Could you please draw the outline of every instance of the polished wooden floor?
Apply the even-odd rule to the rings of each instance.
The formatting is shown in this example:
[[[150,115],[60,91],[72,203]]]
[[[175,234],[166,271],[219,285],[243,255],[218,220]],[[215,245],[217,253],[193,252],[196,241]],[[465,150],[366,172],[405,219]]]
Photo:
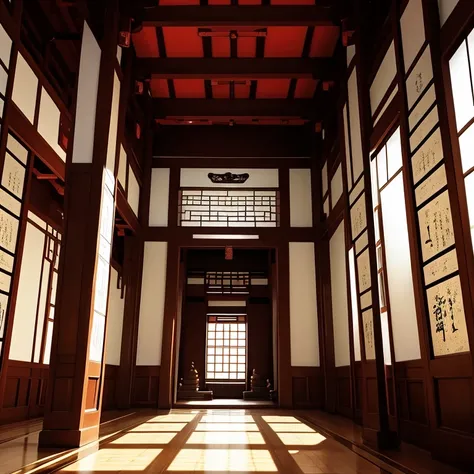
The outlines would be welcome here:
[[[16,426],[9,431],[18,435],[16,439],[10,439],[0,433],[0,473],[54,472],[73,473],[178,473],[238,473],[359,474],[412,472],[454,474],[461,472],[435,462],[425,459],[420,470],[398,469],[388,458],[384,459],[357,448],[355,441],[341,442],[343,436],[330,429],[347,431],[346,436],[357,436],[356,429],[350,430],[351,425],[338,417],[327,416],[318,412],[286,412],[277,410],[243,409],[175,409],[166,415],[147,412],[131,413],[112,419],[101,425],[100,440],[79,450],[61,451],[37,451],[38,431],[32,433],[31,428]],[[316,428],[320,424],[326,428]]]

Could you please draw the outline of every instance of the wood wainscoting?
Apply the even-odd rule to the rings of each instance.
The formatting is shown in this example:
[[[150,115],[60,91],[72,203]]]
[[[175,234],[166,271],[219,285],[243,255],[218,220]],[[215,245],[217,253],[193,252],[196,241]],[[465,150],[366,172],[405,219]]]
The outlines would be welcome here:
[[[425,369],[421,360],[413,360],[415,361],[399,362],[395,362],[395,374],[397,398],[397,403],[400,435],[403,440],[420,446],[429,449],[429,438],[428,411],[424,373]]]
[[[341,367],[336,367],[334,371],[336,378],[336,409],[338,413],[344,416],[351,418],[353,417],[352,397],[351,396],[352,391],[351,388],[351,366],[343,366]]]
[[[159,386],[160,374],[160,366],[136,366],[135,369],[133,378],[132,401],[132,405],[135,407],[157,407],[158,405]]]
[[[41,417],[44,413],[44,406],[46,397],[49,372],[49,366],[37,363],[9,360],[8,363],[4,398],[0,413],[0,424],[8,423]]]
[[[105,368],[104,383],[102,406],[102,410],[112,410],[117,409],[117,381],[119,366],[114,365],[106,364]]]
[[[291,367],[292,377],[292,384],[293,406],[296,408],[322,408],[324,400],[324,380],[322,371],[320,367]]]

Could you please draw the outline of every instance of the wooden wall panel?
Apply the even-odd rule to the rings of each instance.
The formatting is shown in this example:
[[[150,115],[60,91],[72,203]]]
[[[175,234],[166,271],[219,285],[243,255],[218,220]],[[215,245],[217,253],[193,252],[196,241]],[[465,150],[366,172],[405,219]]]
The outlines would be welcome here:
[[[353,416],[351,389],[351,366],[345,366],[343,367],[336,367],[335,371],[336,377],[336,391],[337,395],[336,404],[336,409],[338,413],[344,416],[351,417]]]
[[[15,361],[10,360],[8,365],[6,377],[5,394],[0,413],[0,424],[9,423],[42,416],[44,412],[44,406],[47,388],[49,369],[47,365]]]
[[[117,400],[116,396],[117,390],[117,379],[119,367],[117,366],[106,364],[105,369],[104,381],[103,398],[103,410],[111,410],[117,408]]]
[[[133,380],[132,401],[132,405],[138,407],[158,407],[158,394],[160,375],[160,366],[136,366]]]
[[[292,377],[292,386],[293,404],[294,408],[322,408],[324,401],[324,377],[320,367],[291,367]]]

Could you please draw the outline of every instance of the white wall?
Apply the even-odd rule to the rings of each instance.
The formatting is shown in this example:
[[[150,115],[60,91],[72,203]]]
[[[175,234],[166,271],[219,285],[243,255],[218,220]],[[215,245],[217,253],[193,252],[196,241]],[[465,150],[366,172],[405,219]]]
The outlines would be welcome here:
[[[18,292],[13,325],[12,339],[9,358],[13,360],[27,361],[31,362],[36,317],[42,267],[44,243],[45,237],[43,233],[28,222],[27,226],[20,273]]]
[[[112,105],[110,115],[110,124],[109,128],[107,152],[106,166],[113,174],[115,170],[117,138],[118,121],[120,98],[120,92],[121,84],[116,72],[114,74]]]
[[[120,357],[122,341],[122,336],[124,309],[124,301],[126,300],[121,298],[122,289],[117,289],[118,272],[112,267],[111,268],[109,287],[109,295],[108,304],[107,325],[106,348],[106,364],[116,365],[120,365]]]
[[[162,338],[166,282],[167,250],[168,244],[165,242],[145,242],[143,271],[142,276],[142,286],[140,312],[138,336],[137,358],[136,365],[161,365]]]
[[[441,26],[444,25],[444,24],[451,14],[456,6],[458,4],[459,0],[438,0],[439,9]]]
[[[137,179],[133,170],[131,166],[129,166],[128,193],[127,199],[133,212],[138,216],[139,209],[140,191],[140,187]]]
[[[405,71],[408,71],[425,40],[425,34],[423,16],[422,0],[409,0],[408,4],[404,11],[400,21],[405,69]]]
[[[349,116],[351,141],[352,157],[352,167],[355,182],[362,173],[363,169],[362,140],[359,110],[359,104],[357,76],[357,71],[355,67],[348,81],[348,94]]]
[[[311,169],[289,169],[290,191],[290,223],[291,227],[312,227],[313,223],[312,206],[311,177]]]
[[[33,123],[35,114],[38,79],[31,68],[21,54],[19,52],[15,72],[14,85],[12,95],[12,100],[19,108],[31,123]]]
[[[350,365],[350,349],[348,311],[347,276],[346,275],[346,256],[344,226],[344,221],[342,221],[330,240],[330,268],[332,309],[334,338],[335,360],[336,367],[338,367]]]
[[[342,170],[342,166],[340,163],[337,169],[331,180],[331,195],[332,207],[334,208],[342,196],[343,192],[343,183]]]
[[[291,351],[291,365],[312,367],[320,365],[316,288],[315,250],[313,242],[289,242],[290,306],[290,329]]]
[[[181,168],[180,187],[228,187],[228,184],[212,183],[208,176],[209,172],[218,174],[230,172],[234,174],[239,174],[248,173],[249,177],[245,183],[239,184],[232,184],[232,188],[244,187],[245,188],[278,188],[278,169],[235,169],[224,168],[220,169],[212,168],[207,169],[191,168]]]
[[[149,226],[168,226],[169,200],[170,174],[170,168],[152,168],[151,183],[149,219]]]
[[[117,178],[125,191],[126,188],[126,184],[127,162],[127,155],[125,150],[121,144],[120,148],[119,157],[119,162],[118,173]]]
[[[403,180],[403,174],[400,173],[381,193],[381,199],[388,286],[395,357],[396,361],[415,360],[421,358],[412,275],[411,262]]]
[[[101,55],[101,50],[92,32],[85,21],[82,41],[78,85],[77,103],[74,136],[74,144],[72,161],[75,163],[92,163],[97,98],[99,78],[99,74]]]
[[[381,103],[391,84],[395,78],[397,70],[396,63],[394,42],[392,42],[378,70],[370,89],[370,93],[371,111],[373,115]]]
[[[65,163],[66,160],[66,154],[59,144],[60,111],[56,104],[44,88],[42,88],[41,93],[39,116],[38,127],[38,131]]]

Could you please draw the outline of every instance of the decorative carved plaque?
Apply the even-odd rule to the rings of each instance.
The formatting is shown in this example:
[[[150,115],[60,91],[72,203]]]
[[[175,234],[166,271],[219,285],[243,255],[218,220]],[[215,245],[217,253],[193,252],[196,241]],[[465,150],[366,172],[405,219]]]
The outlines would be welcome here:
[[[363,327],[364,334],[365,352],[366,360],[375,360],[376,356],[375,355],[374,332],[373,323],[373,315],[372,308],[362,313]]]
[[[469,351],[469,344],[459,275],[458,275],[427,290],[427,297],[434,356],[440,356]]]
[[[214,183],[225,184],[241,184],[246,182],[249,177],[249,173],[236,174],[229,172],[221,174],[213,173],[208,174],[209,179]]]
[[[454,231],[452,221],[452,217],[448,192],[447,190],[440,195],[425,206],[418,212],[423,261],[426,261],[451,246],[455,243]]]

